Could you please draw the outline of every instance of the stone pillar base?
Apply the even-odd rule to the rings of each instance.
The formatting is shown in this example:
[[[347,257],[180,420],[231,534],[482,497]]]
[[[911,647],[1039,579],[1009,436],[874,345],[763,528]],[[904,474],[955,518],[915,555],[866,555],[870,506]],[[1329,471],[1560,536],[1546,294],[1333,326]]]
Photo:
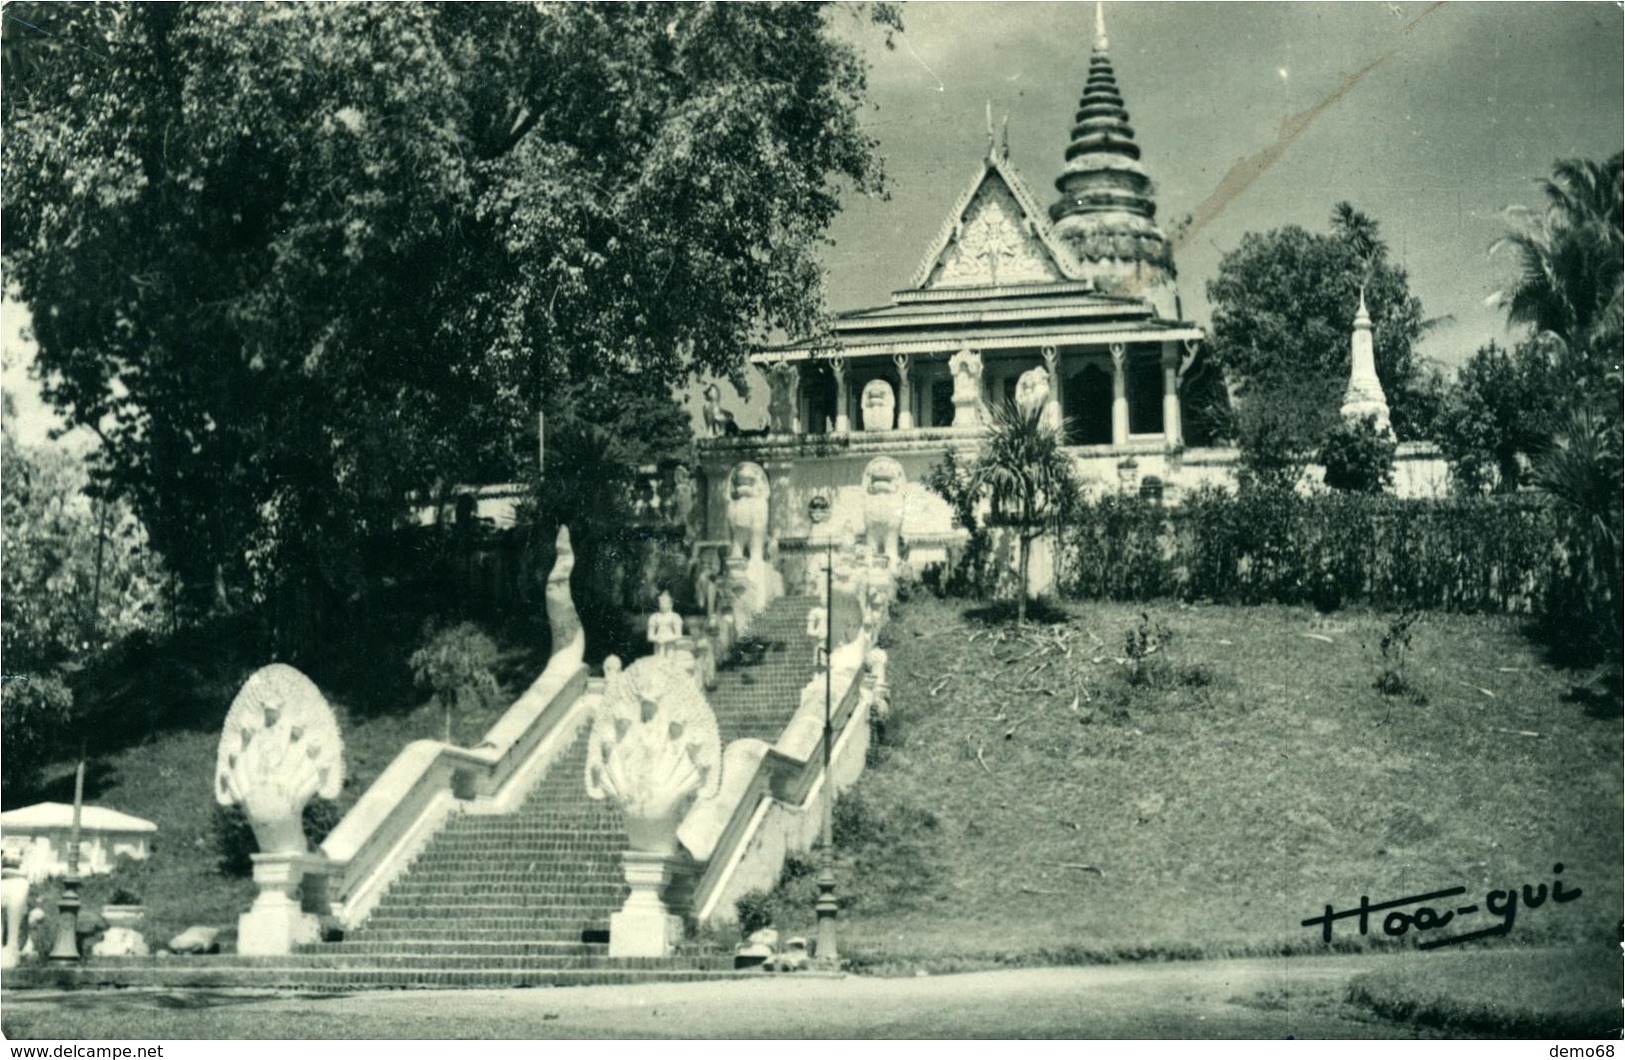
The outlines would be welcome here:
[[[622,909],[610,917],[609,957],[668,957],[674,953],[676,945],[683,937],[683,921],[666,907],[662,895],[678,870],[678,858],[668,855],[629,851],[622,854],[623,870],[631,891]]]
[[[317,916],[304,910],[302,885],[307,875],[323,875],[327,870],[327,860],[318,854],[254,854],[252,858],[254,880],[261,890],[251,909],[239,917],[237,950],[239,954],[250,956],[278,956],[291,954],[295,947],[320,941],[320,922]]]

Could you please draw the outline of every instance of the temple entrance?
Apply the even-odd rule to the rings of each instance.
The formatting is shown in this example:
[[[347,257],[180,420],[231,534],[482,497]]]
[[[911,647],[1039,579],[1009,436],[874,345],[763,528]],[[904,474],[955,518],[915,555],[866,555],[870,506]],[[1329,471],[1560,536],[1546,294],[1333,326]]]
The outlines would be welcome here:
[[[1068,424],[1067,443],[1074,445],[1108,444],[1112,443],[1112,381],[1110,373],[1095,365],[1087,365],[1067,379],[1064,391]]]

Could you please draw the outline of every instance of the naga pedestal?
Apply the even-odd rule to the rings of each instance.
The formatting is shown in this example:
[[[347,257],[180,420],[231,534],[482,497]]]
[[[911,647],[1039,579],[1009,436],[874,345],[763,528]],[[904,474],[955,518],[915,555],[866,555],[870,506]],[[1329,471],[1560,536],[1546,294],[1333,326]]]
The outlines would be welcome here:
[[[676,945],[683,938],[683,920],[668,908],[662,897],[678,876],[686,873],[687,865],[680,856],[628,851],[622,854],[623,870],[631,891],[621,910],[610,917],[609,957],[666,957],[674,954]]]
[[[239,918],[237,950],[239,954],[255,956],[278,956],[291,954],[295,947],[320,941],[320,920],[306,908],[315,894],[307,893],[306,880],[310,879],[313,892],[320,893],[329,866],[326,858],[318,854],[252,854],[253,878],[260,890],[252,907]]]

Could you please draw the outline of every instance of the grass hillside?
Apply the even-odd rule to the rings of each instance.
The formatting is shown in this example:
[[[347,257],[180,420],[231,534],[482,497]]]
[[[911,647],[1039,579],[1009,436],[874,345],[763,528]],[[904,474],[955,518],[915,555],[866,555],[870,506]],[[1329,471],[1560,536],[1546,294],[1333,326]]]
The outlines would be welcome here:
[[[1411,631],[1411,649],[1385,695],[1374,688],[1390,616],[1352,611],[1324,617],[1303,609],[1079,604],[1023,631],[962,603],[916,597],[903,606],[889,630],[892,715],[867,772],[839,813],[845,953],[864,966],[908,970],[916,961],[934,967],[1322,949],[1320,933],[1299,923],[1324,910],[1465,886],[1456,904],[1481,906],[1430,937],[1488,928],[1501,921],[1482,910],[1487,891],[1552,882],[1554,863],[1580,899],[1519,911],[1509,937],[1471,945],[1619,941],[1621,905],[1621,730],[1618,716],[1598,716],[1567,695],[1576,676],[1546,667],[1513,620],[1428,614]],[[782,885],[781,906],[803,907],[803,880]],[[1124,650],[1129,631],[1145,631],[1138,668]],[[1355,945],[1355,921],[1339,920],[1334,946]],[[1364,944],[1389,946],[1378,915]],[[782,909],[793,927],[800,908]]]

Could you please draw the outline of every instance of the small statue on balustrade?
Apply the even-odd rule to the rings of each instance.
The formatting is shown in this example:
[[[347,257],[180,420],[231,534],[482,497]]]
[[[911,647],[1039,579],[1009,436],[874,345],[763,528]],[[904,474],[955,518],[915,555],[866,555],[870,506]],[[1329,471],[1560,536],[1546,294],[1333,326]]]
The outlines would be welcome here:
[[[654,649],[654,654],[661,655],[669,653],[675,644],[683,635],[681,617],[674,612],[672,595],[663,589],[658,596],[658,610],[649,617],[647,627],[647,637]]]

